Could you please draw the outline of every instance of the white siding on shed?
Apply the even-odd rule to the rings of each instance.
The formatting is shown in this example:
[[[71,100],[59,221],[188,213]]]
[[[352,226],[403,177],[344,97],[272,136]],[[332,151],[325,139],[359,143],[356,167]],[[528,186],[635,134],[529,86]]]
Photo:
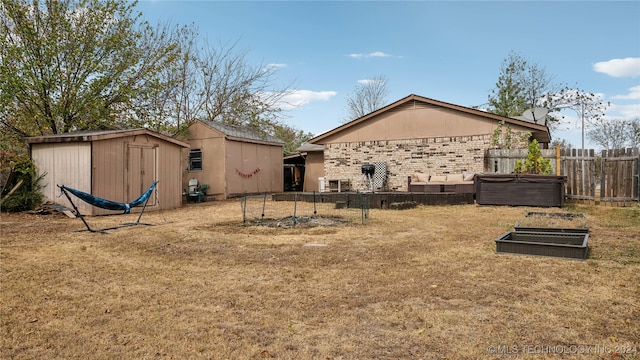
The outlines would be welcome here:
[[[47,174],[41,181],[42,189],[44,195],[47,200],[63,204],[71,208],[71,205],[63,194],[59,197],[60,191],[56,185],[63,185],[86,192],[91,193],[91,143],[73,142],[68,143],[45,143],[32,145],[32,158],[38,167],[38,174]],[[91,206],[82,201],[74,201],[74,202],[82,214],[91,214],[92,210]]]

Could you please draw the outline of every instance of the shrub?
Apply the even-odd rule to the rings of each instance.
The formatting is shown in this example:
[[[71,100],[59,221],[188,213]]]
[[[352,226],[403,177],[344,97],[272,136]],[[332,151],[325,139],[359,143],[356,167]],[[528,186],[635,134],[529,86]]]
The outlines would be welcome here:
[[[45,174],[38,176],[36,172],[36,168],[31,160],[26,160],[12,165],[11,174],[2,192],[2,196],[0,203],[3,211],[16,212],[31,210],[42,204],[43,200],[42,187],[39,183]],[[20,183],[22,182],[15,192],[9,195],[10,190]]]
[[[398,202],[390,203],[389,205],[389,209],[397,210],[412,209],[417,207],[417,202],[413,201],[407,201],[403,202]]]
[[[518,160],[517,159],[514,172],[521,174],[549,174],[553,171],[551,164],[550,159],[546,159],[542,157],[540,148],[536,139],[534,139],[530,144],[528,150],[528,155],[526,160]]]

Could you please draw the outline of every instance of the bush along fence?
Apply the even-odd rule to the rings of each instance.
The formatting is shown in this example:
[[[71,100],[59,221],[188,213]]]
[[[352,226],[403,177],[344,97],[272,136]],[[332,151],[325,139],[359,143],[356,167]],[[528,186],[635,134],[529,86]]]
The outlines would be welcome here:
[[[604,150],[599,153],[592,149],[542,149],[542,157],[550,159],[554,174],[568,176],[565,185],[565,199],[576,202],[622,206],[637,204],[640,200],[640,148],[627,148],[623,149]],[[526,156],[524,150],[520,149],[515,150],[493,149],[488,151],[485,160],[485,173],[513,173],[516,161]]]
[[[248,225],[262,225],[280,227],[294,227],[302,225],[334,225],[347,222],[360,222],[365,225],[370,214],[370,194],[363,193],[351,194],[348,200],[327,202],[319,193],[289,193],[286,199],[274,199],[274,195],[266,193],[242,196],[241,205],[243,224]]]

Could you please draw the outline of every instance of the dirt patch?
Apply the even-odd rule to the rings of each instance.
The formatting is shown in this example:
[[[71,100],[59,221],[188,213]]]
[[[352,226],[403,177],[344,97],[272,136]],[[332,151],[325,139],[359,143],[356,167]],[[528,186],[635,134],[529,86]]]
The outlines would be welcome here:
[[[278,219],[265,219],[251,223],[253,225],[280,228],[309,228],[321,226],[330,226],[328,227],[350,224],[351,220],[338,217],[314,217],[310,216],[296,217],[289,217]]]

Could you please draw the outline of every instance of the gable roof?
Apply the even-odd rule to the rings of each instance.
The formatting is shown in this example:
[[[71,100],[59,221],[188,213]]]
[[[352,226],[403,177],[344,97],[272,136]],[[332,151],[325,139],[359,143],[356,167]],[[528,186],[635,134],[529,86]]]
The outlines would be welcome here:
[[[43,136],[27,137],[25,139],[29,144],[40,143],[52,143],[75,142],[86,142],[111,139],[114,138],[127,136],[148,135],[177,145],[186,148],[190,147],[188,144],[172,137],[170,137],[146,128],[139,128],[137,129],[111,130],[89,130],[72,132],[68,133],[48,135]]]
[[[529,121],[507,117],[489,113],[481,110],[476,109],[453,104],[432,99],[413,94],[408,96],[386,106],[361,117],[351,121],[308,140],[308,143],[316,143],[326,138],[358,124],[362,123],[374,117],[410,102],[416,101],[452,110],[493,120],[497,122],[503,121],[506,123],[522,126],[530,129],[533,137],[542,143],[549,143],[551,140],[549,130],[546,125],[536,124]]]
[[[296,150],[299,152],[304,152],[319,151],[323,151],[325,146],[316,144],[311,144],[307,142],[305,142]]]
[[[224,135],[228,140],[245,141],[270,144],[283,146],[284,142],[277,138],[268,134],[262,134],[250,128],[246,127],[226,124],[210,121],[196,120],[202,123]]]

